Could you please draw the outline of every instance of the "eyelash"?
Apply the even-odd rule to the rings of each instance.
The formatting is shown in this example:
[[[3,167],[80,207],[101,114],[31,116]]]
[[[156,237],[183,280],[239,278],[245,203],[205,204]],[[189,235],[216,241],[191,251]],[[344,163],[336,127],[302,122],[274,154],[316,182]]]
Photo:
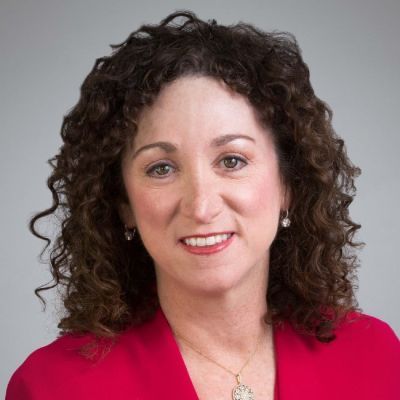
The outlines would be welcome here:
[[[170,176],[169,174],[159,175],[158,175],[154,172],[160,167],[164,166],[173,167],[170,163],[166,162],[159,162],[147,169],[146,170],[145,172],[149,177],[159,179]],[[228,155],[226,156],[219,161],[222,162],[225,160],[228,160],[235,159],[244,165],[241,166],[243,167],[237,168],[226,168],[230,171],[237,171],[241,169],[248,164],[248,161],[244,158],[240,156],[236,155]]]

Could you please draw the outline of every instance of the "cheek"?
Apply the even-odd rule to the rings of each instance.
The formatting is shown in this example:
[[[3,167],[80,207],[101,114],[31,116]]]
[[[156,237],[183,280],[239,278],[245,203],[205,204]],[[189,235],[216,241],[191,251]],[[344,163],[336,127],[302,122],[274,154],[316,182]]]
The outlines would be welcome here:
[[[173,195],[163,190],[159,190],[152,188],[142,188],[139,190],[131,190],[129,193],[129,197],[135,219],[138,226],[139,230],[146,231],[153,228],[153,230],[159,231],[158,227],[165,225],[165,223],[171,210],[171,205],[173,202]]]
[[[238,191],[236,197],[241,208],[242,214],[247,216],[256,218],[267,217],[271,218],[273,220],[279,218],[280,204],[280,189],[279,180],[272,176],[266,176],[264,175],[242,188],[242,190]]]

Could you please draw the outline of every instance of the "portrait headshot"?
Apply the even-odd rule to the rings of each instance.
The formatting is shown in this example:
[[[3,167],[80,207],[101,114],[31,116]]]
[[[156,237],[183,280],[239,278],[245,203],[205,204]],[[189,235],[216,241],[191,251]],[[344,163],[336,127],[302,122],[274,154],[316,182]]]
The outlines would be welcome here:
[[[400,398],[400,324],[399,267],[397,259],[399,179],[397,95],[400,89],[399,3],[392,1],[306,2],[151,1],[28,2],[24,4],[7,0],[0,7],[3,55],[2,131],[2,280],[1,394],[7,400],[154,400],[158,399],[207,400],[395,400]]]

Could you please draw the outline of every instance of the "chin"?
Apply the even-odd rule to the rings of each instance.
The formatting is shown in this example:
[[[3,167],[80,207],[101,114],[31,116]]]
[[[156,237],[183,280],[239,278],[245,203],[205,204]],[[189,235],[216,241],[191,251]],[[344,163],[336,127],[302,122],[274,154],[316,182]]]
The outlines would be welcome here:
[[[190,284],[190,290],[197,294],[206,295],[212,297],[219,297],[229,293],[233,291],[239,287],[241,282],[243,281],[243,277],[236,276],[232,276],[232,274],[208,274],[203,278],[199,278],[194,282]]]

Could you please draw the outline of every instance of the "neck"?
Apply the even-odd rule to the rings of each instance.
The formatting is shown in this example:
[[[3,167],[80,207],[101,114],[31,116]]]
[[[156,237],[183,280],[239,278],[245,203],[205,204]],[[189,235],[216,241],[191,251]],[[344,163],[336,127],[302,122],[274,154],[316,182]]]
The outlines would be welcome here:
[[[263,319],[267,312],[266,296],[268,276],[264,276],[263,278],[248,282],[226,292],[212,295],[179,288],[164,279],[158,280],[158,291],[161,307],[173,331],[178,335],[188,340],[200,350],[208,350],[213,353],[225,352],[234,353],[239,358],[249,354],[253,349],[262,335],[267,335],[267,330]]]

